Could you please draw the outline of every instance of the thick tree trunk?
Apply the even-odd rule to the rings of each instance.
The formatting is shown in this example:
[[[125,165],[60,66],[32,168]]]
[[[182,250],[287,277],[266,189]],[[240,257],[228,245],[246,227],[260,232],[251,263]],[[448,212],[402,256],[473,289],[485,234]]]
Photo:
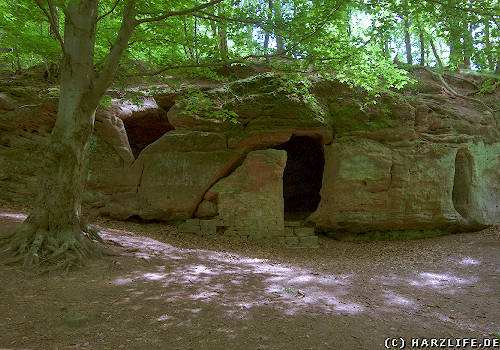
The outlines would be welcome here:
[[[70,2],[68,6],[68,14],[72,17],[65,20],[65,41],[60,90],[60,96],[57,119],[48,145],[44,151],[44,163],[41,169],[39,192],[34,205],[34,210],[16,232],[8,239],[7,244],[2,247],[2,252],[27,265],[37,265],[41,263],[59,264],[66,266],[78,265],[84,257],[91,253],[93,246],[88,238],[91,234],[97,237],[96,232],[90,229],[82,217],[81,208],[81,200],[84,183],[85,157],[89,140],[93,130],[95,109],[99,100],[92,96],[93,90],[92,84],[95,31],[97,11],[97,0],[88,0],[80,3]]]
[[[96,32],[98,0],[75,0],[69,2],[66,11],[64,43],[61,42],[63,57],[61,72],[60,96],[57,119],[47,147],[44,151],[45,160],[40,177],[39,192],[32,212],[19,228],[11,235],[0,240],[0,256],[11,262],[19,261],[29,266],[42,264],[59,265],[68,268],[82,263],[86,257],[98,250],[90,239],[101,240],[96,230],[89,227],[82,216],[81,207],[81,199],[84,186],[84,175],[87,146],[93,130],[95,111],[100,100],[110,83],[133,31],[138,23],[135,19],[135,0],[126,0],[121,28],[102,69],[97,75],[94,71],[94,48]]]

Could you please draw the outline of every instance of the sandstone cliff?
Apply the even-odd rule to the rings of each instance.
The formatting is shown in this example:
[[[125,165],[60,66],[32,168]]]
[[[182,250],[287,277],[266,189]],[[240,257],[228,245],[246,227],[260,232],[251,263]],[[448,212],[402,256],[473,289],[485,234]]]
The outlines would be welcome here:
[[[500,140],[499,91],[493,91],[479,99],[456,97],[427,71],[417,71],[418,83],[402,92],[384,91],[374,97],[340,83],[309,76],[307,88],[292,86],[285,76],[267,73],[241,80],[202,88],[185,86],[175,91],[162,85],[145,97],[139,106],[116,95],[108,108],[102,108],[97,114],[95,134],[91,142],[85,203],[92,212],[121,219],[137,217],[147,220],[179,221],[196,217],[226,233],[254,230],[253,237],[283,236],[283,223],[298,220],[321,231],[341,231],[356,232],[438,228],[452,231],[477,229],[500,221]],[[21,80],[3,79],[0,89],[0,200],[28,202],[36,190],[36,176],[41,157],[40,152],[53,125],[57,106],[57,87],[29,86]],[[473,92],[485,80],[477,76],[460,77],[448,75],[447,83],[462,95]]]

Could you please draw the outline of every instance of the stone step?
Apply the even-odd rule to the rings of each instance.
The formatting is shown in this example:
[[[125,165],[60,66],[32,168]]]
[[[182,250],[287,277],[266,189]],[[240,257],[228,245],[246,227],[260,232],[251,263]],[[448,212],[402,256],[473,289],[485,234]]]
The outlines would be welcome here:
[[[296,237],[284,237],[284,241],[287,247],[290,248],[319,248],[319,245],[318,236],[310,236],[300,237],[294,236]]]
[[[315,235],[315,231],[313,227],[295,227],[294,230],[295,235],[301,237],[309,236],[313,236]]]
[[[303,222],[301,221],[285,221],[284,224],[285,227],[301,227],[303,224]]]

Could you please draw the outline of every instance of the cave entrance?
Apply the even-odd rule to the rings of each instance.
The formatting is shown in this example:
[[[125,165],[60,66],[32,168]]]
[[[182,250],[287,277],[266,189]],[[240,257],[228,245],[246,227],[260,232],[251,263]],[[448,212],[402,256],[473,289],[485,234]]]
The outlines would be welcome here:
[[[317,209],[321,198],[320,195],[324,166],[324,154],[321,139],[304,136],[293,136],[289,141],[275,148],[287,151],[287,161],[283,176],[284,216],[286,221],[295,221],[304,219]]]
[[[173,129],[168,120],[166,113],[162,108],[154,107],[134,112],[129,116],[123,117],[122,119],[134,157],[137,158],[140,152],[146,147],[157,140],[167,132]]]
[[[460,149],[456,154],[455,163],[455,169],[454,182],[452,196],[453,204],[455,209],[462,217],[466,218],[470,217],[469,213],[471,201],[472,166],[472,158],[468,150],[464,149]]]

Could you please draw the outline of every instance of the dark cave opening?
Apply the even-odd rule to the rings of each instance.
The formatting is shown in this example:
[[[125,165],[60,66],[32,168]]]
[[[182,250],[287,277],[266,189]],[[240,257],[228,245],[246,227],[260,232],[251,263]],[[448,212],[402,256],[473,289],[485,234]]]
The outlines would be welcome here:
[[[151,109],[134,113],[130,116],[122,119],[128,136],[130,146],[135,157],[137,158],[139,153],[147,146],[157,140],[167,132],[173,129],[173,128],[168,121],[166,113],[163,109]]]
[[[320,193],[325,162],[322,143],[320,139],[304,136],[294,136],[287,142],[275,148],[287,151],[287,161],[283,176],[283,185],[284,207],[285,220],[290,221],[304,219],[317,209],[321,198]]]
[[[464,149],[460,149],[456,154],[455,163],[455,170],[453,190],[452,195],[452,199],[455,210],[464,218],[468,218],[470,209],[471,199],[472,167],[472,158],[468,150]]]

